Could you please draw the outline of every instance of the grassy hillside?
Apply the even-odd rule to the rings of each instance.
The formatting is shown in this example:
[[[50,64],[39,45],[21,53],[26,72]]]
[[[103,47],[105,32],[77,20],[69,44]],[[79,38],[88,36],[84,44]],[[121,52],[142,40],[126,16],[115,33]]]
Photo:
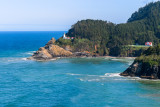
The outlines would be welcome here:
[[[144,52],[140,57],[136,58],[137,63],[138,62],[142,62],[148,64],[152,66],[153,65],[159,65],[160,63],[160,44],[154,47],[151,47],[149,48],[145,51]]]

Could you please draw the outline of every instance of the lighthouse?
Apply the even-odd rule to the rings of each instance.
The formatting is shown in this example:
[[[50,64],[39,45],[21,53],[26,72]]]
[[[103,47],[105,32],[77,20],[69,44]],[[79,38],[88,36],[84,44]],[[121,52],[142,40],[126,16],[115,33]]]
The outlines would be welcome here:
[[[64,32],[63,39],[74,39],[74,37],[67,37],[65,33]]]
[[[63,39],[66,39],[66,36],[64,32]]]

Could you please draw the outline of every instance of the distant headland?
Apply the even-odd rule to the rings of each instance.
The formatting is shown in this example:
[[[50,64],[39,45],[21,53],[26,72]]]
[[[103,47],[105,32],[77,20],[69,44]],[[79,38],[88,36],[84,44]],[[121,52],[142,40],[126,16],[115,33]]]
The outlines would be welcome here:
[[[42,60],[46,60],[55,58],[60,57],[95,57],[104,56],[127,57],[138,57],[130,67],[124,72],[120,74],[123,76],[137,76],[145,78],[151,78],[155,79],[160,78],[159,74],[159,54],[160,50],[159,46],[155,47],[159,44],[160,36],[160,1],[148,4],[144,7],[140,8],[137,12],[133,13],[131,17],[128,19],[127,23],[121,24],[115,24],[110,22],[99,20],[94,20],[88,19],[79,21],[71,27],[67,33],[57,40],[53,38],[43,47],[42,47],[28,59]],[[155,49],[158,54],[153,52]],[[151,52],[153,54],[147,54]],[[152,73],[156,71],[158,73]],[[152,47],[153,44],[153,49]],[[148,70],[150,71],[145,71]]]

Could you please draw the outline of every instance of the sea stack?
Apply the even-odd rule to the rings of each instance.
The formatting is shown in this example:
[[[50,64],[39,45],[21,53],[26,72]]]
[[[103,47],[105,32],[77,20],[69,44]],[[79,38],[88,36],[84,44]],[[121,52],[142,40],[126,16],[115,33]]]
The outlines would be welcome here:
[[[55,59],[58,57],[68,57],[72,55],[72,52],[66,50],[59,46],[55,44],[56,41],[53,37],[44,47],[40,47],[38,51],[37,51],[29,58],[27,59],[36,60],[48,60],[56,58]]]

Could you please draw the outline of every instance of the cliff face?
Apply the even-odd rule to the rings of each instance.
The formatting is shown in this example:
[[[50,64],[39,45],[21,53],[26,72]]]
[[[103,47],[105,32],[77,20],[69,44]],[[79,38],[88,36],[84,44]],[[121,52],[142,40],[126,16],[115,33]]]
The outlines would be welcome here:
[[[56,40],[53,38],[43,47],[39,48],[39,50],[34,53],[29,59],[42,60],[46,60],[58,57],[67,57],[72,55],[72,52],[66,50],[62,48],[57,45],[54,44]]]
[[[160,44],[157,44],[159,45],[153,47],[149,47],[144,53],[143,51],[143,54],[135,59],[134,63],[122,73],[119,75],[126,76],[133,76],[131,77],[135,76],[143,78],[152,79],[160,79]]]
[[[140,62],[135,61],[133,64],[122,73],[119,75],[124,76],[128,76],[135,77],[136,76],[141,78],[154,79],[160,79],[160,66],[156,65],[150,65],[146,63]]]

